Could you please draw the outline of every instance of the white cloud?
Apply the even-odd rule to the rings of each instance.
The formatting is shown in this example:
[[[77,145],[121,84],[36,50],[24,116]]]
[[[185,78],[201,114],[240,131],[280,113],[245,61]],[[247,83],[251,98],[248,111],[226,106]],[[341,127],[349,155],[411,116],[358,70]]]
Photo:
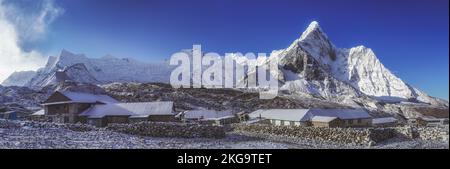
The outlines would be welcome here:
[[[35,70],[45,65],[46,57],[43,57],[41,53],[35,50],[27,51],[23,50],[22,45],[24,43],[38,40],[44,36],[48,27],[56,18],[62,14],[63,10],[60,8],[55,6],[53,0],[28,1],[25,3],[36,3],[35,5],[25,8],[19,6],[16,1],[0,0],[0,82],[6,79],[9,75],[15,71]]]

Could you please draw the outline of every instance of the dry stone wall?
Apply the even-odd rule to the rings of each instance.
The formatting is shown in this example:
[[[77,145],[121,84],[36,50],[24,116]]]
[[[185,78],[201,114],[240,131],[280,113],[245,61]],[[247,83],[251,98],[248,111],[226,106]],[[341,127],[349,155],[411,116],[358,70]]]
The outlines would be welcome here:
[[[437,140],[448,141],[449,139],[449,127],[447,124],[446,126],[434,127],[414,127],[410,126],[402,127],[398,127],[394,128],[399,135],[410,139],[432,140]]]
[[[250,125],[242,124],[236,124],[232,126],[236,132],[247,132],[264,135],[265,134],[270,134],[291,137],[296,137],[324,141],[332,141],[340,143],[366,145],[371,145],[395,137],[400,137],[410,139],[435,140],[441,140],[448,141],[448,128],[438,128],[424,127],[420,128],[412,127],[401,127],[379,128],[338,128],[316,127],[288,126],[278,126],[263,124],[254,124]]]
[[[119,132],[130,134],[146,136],[159,137],[171,137],[194,138],[221,138],[225,137],[225,128],[220,126],[215,126],[192,124],[175,123],[159,122],[137,122],[139,123],[121,124],[109,124],[107,129]]]

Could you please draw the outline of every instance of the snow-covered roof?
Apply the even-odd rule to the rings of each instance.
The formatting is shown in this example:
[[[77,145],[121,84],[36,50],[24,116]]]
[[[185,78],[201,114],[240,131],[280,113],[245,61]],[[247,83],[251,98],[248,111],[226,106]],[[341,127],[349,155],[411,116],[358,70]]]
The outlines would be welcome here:
[[[88,118],[101,118],[107,116],[130,116],[130,118],[140,118],[140,117],[144,118],[150,115],[173,115],[173,102],[142,102],[138,103],[115,103],[95,105],[95,106],[81,113],[80,116],[88,116]]]
[[[315,116],[330,117],[335,117],[341,119],[353,119],[372,118],[365,110],[361,109],[321,109],[316,108],[312,109],[264,109],[258,110],[249,114],[251,119],[262,117],[260,118],[271,119],[291,121],[308,121],[312,120]],[[320,118],[323,120],[325,118]]]
[[[330,122],[336,119],[337,119],[337,117],[321,116],[314,116],[311,120],[311,121],[316,122]]]
[[[371,117],[368,113],[368,112],[362,109],[324,109],[312,108],[314,109],[309,109],[309,113],[310,113],[314,116],[320,116],[337,117],[344,120],[347,119],[358,119],[371,118]]]
[[[52,102],[42,104],[45,105],[57,104],[68,103],[94,103],[98,102],[103,103],[117,103],[119,102],[115,99],[107,95],[94,94],[88,93],[77,92],[65,91],[57,91],[60,93],[70,99],[70,101]]]
[[[259,117],[267,119],[285,120],[288,121],[306,121],[310,119],[308,113],[309,109],[263,109],[250,113],[249,116],[251,118],[259,118]]]
[[[92,103],[96,102],[109,103],[117,103],[119,102],[115,99],[107,95],[101,95],[86,93],[77,92],[63,91],[65,92],[60,92],[65,96],[69,98],[69,99],[75,102],[87,102]]]
[[[32,114],[34,116],[45,115],[45,110],[43,109],[40,110]]]
[[[380,124],[389,123],[393,123],[397,122],[397,119],[393,117],[386,117],[382,118],[376,118],[372,119],[372,124]]]
[[[221,119],[230,118],[234,117],[234,114],[229,110],[222,111],[208,110],[190,110],[185,112],[184,113],[184,118],[189,119],[200,119],[204,120]]]

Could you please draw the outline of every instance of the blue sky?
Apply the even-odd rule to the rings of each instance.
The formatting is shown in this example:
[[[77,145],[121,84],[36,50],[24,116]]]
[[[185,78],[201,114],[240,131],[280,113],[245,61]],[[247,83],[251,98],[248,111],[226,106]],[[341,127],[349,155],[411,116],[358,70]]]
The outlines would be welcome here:
[[[56,5],[64,9],[64,13],[53,22],[43,39],[24,44],[26,48],[38,49],[47,54],[54,54],[63,48],[78,53],[84,53],[91,57],[100,57],[106,54],[122,57],[130,57],[149,62],[169,58],[171,54],[182,49],[192,48],[192,44],[202,44],[203,51],[212,51],[220,53],[231,52],[269,52],[276,49],[285,48],[301,35],[311,21],[316,20],[337,47],[346,48],[362,45],[372,48],[383,64],[402,79],[432,95],[449,100],[449,7],[448,0],[293,0],[289,1],[257,0],[168,0],[161,1],[140,0],[56,0]]]

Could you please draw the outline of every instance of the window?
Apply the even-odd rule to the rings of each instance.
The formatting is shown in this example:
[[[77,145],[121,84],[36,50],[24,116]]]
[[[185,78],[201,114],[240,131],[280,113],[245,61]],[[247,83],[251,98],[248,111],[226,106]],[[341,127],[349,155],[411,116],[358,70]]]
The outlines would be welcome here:
[[[361,124],[362,123],[362,119],[358,119],[357,122],[357,123]]]
[[[348,124],[353,124],[353,119],[349,119],[351,120],[348,120]]]

